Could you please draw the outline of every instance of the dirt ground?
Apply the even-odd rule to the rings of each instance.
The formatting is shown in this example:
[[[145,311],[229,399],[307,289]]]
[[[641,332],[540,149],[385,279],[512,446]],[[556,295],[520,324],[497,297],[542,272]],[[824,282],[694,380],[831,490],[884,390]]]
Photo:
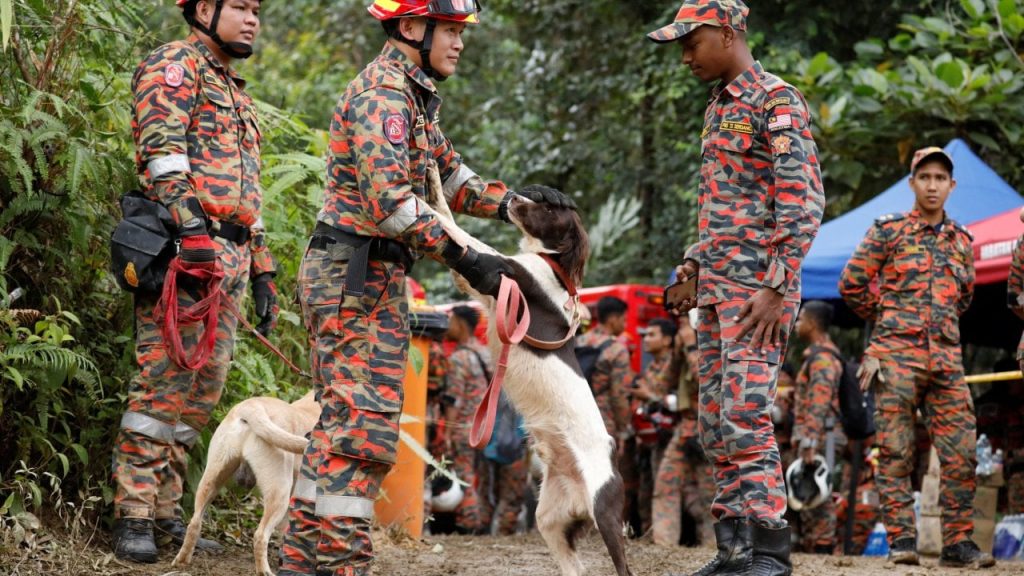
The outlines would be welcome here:
[[[542,540],[535,533],[526,536],[503,537],[429,536],[420,541],[389,542],[385,535],[378,539],[378,558],[374,570],[375,575],[452,576],[558,576],[558,571]],[[159,564],[141,566],[121,563],[108,552],[106,535],[96,535],[89,544],[76,544],[54,540],[39,546],[32,552],[0,549],[0,576],[242,576],[254,573],[251,551],[245,547],[230,545],[225,553],[216,557],[197,555],[194,564],[185,570],[174,569],[170,564],[175,551],[162,552]],[[795,555],[794,562],[796,576],[952,576],[968,573],[962,570],[937,568],[937,559],[927,558],[921,567],[896,567],[889,565],[882,559]],[[712,556],[712,550],[704,548],[665,548],[632,540],[628,545],[628,557],[635,576],[661,576],[669,571],[688,572],[698,568]],[[592,535],[582,542],[581,550],[583,561],[590,575],[614,575],[613,567],[596,535]],[[1024,575],[1024,563],[1002,563],[983,574],[994,576]],[[277,549],[272,548],[272,559]]]

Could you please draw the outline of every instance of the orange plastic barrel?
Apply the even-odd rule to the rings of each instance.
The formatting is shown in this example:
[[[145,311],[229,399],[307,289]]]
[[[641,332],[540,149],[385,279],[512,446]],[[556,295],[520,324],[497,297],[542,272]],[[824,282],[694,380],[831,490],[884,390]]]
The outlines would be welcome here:
[[[401,525],[412,538],[420,538],[424,521],[424,507],[423,498],[426,464],[404,441],[399,441],[396,462],[382,484],[382,493],[375,503],[375,513],[379,523],[386,526]],[[442,333],[447,326],[447,315],[430,312],[413,312],[410,316],[411,340],[406,374],[403,382],[404,393],[402,430],[422,446],[426,446],[426,425],[427,381],[429,358],[430,338]]]

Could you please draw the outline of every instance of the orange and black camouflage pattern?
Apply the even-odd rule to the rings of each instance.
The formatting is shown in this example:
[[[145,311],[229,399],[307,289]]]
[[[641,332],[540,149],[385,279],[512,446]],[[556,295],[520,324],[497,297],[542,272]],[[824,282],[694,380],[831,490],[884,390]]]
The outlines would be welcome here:
[[[760,64],[756,62],[728,85],[715,87],[706,112],[702,138],[702,163],[698,195],[699,213],[699,241],[686,255],[699,263],[698,306],[710,306],[722,302],[745,300],[762,287],[772,288],[792,301],[800,301],[800,272],[802,261],[819,229],[825,202],[815,144],[812,136],[807,106],[800,92],[777,77],[764,71]]]
[[[494,524],[494,534],[502,536],[513,535],[517,533],[519,515],[525,503],[528,486],[528,451],[524,450],[520,458],[509,464],[500,464],[482,457],[477,474],[479,484],[480,504],[482,513],[481,522],[485,530]]]
[[[327,186],[323,207],[317,220],[351,233],[364,236],[386,236],[400,241],[419,253],[439,260],[448,239],[439,222],[417,202],[406,204],[409,200],[426,198],[426,173],[429,160],[437,161],[449,205],[454,212],[496,219],[499,206],[508,189],[500,182],[486,182],[468,168],[440,128],[440,110],[442,101],[430,79],[399,50],[387,43],[381,54],[352,81],[339,101],[331,123]],[[400,226],[386,225],[389,218],[401,221]]]
[[[168,356],[160,325],[154,317],[157,296],[135,295],[136,360],[141,370],[129,384],[127,412],[145,415],[172,428],[183,425],[196,434],[204,428],[221,395],[233,354],[237,319],[223,306],[219,314],[215,348],[207,364],[198,371],[189,371],[180,367]],[[122,427],[115,442],[113,459],[114,505],[116,517],[141,518],[171,518],[182,516],[179,504],[183,491],[187,446],[179,442],[161,440],[135,429]],[[239,309],[247,292],[250,255],[249,247],[216,238],[217,256],[226,271],[222,289]],[[189,351],[197,345],[201,331],[197,325],[181,328],[183,346]],[[196,302],[185,290],[178,290],[178,305],[184,308]]]
[[[702,454],[688,447],[699,442],[698,423],[694,410],[685,410],[663,455],[655,481],[652,510],[653,522],[653,537],[655,544],[666,546],[678,545],[681,534],[681,514],[684,510],[698,523],[701,543],[707,545],[715,540],[711,526],[710,505],[715,493],[713,470]]]
[[[749,10],[742,0],[685,0],[674,18],[673,23],[665,26],[647,35],[650,40],[660,43],[670,42],[680,39],[699,26],[706,25],[720,27],[729,26],[738,31],[746,31],[746,20]]]
[[[305,453],[289,512],[289,526],[281,551],[282,569],[302,574],[368,574],[373,552],[370,536],[373,502],[377,498],[382,480],[395,462],[409,338],[405,272],[400,264],[370,260],[364,294],[360,297],[344,291],[348,261],[335,251],[308,248],[300,267],[297,290],[305,324],[311,339],[311,364],[317,399],[323,409]]]
[[[1008,278],[1008,305],[1013,308],[1017,308],[1021,307],[1021,296],[1024,295],[1024,236],[1018,240],[1013,253],[1013,256]],[[1024,336],[1023,334],[1017,352],[1017,358],[1024,370]]]
[[[606,342],[611,342],[600,354],[594,367],[590,385],[608,433],[619,441],[627,437],[630,432],[631,417],[630,406],[630,386],[634,377],[630,362],[629,352],[625,345],[599,324],[577,338],[575,346],[599,347]]]
[[[843,370],[841,362],[832,354],[825,350],[816,350],[809,348],[805,359],[796,380],[794,411],[795,421],[792,436],[792,443],[799,453],[802,441],[807,440],[806,444],[814,447],[817,452],[824,455],[827,437],[826,420],[832,417],[835,442],[837,447],[844,446],[847,441],[841,427],[838,422],[839,404],[837,391]],[[825,346],[839,354],[839,349],[830,342]]]
[[[463,487],[464,496],[462,501],[455,510],[455,520],[458,527],[467,530],[474,531],[485,527],[478,488],[476,465],[481,453],[470,445],[470,424],[488,386],[489,382],[487,374],[493,372],[489,349],[472,339],[469,343],[459,345],[447,358],[447,390],[456,410],[456,417],[446,426],[451,426],[452,454],[448,455],[452,460],[456,475],[470,485]],[[486,370],[481,361],[488,364]]]
[[[244,90],[246,82],[232,70],[225,68],[196,35],[190,35],[187,40],[169,43],[157,49],[142,62],[133,77],[134,111],[132,126],[136,149],[136,164],[148,196],[168,207],[191,197],[197,198],[208,216],[258,231],[262,230],[260,172],[261,139],[256,108],[252,99]],[[186,155],[191,171],[173,171],[152,177],[150,170],[151,162],[178,155]],[[250,276],[275,271],[275,264],[266,246],[253,246]]]
[[[787,501],[780,459],[770,413],[776,397],[778,372],[795,319],[798,302],[785,300],[780,320],[782,344],[759,351],[750,347],[752,332],[737,340],[742,325],[735,320],[746,299],[699,307],[698,311],[699,323],[697,330],[699,350],[699,429],[704,452],[714,467],[716,494],[710,513],[717,519],[744,518],[771,527],[783,527]]]
[[[941,484],[940,505],[943,511],[943,543],[948,546],[969,538],[973,532],[973,499],[975,488],[975,460],[976,424],[972,396],[964,378],[960,347],[959,316],[968,308],[973,294],[974,276],[972,238],[967,230],[947,217],[937,229],[926,223],[915,209],[907,213],[882,216],[871,228],[842,273],[839,288],[848,305],[862,317],[876,323],[865,354],[879,359],[885,382],[876,382],[876,443],[881,447],[877,482],[890,544],[898,538],[915,536],[911,480],[916,410],[922,412],[941,464]],[[877,283],[877,294],[869,288]]]

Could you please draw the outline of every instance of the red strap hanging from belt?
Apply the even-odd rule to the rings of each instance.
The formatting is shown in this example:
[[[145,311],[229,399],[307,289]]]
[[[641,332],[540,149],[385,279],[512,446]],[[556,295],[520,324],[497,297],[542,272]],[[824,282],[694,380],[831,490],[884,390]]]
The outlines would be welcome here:
[[[154,318],[161,326],[164,343],[172,360],[182,368],[192,371],[198,370],[206,364],[213,352],[216,342],[216,335],[221,299],[221,283],[224,277],[224,272],[218,261],[209,267],[195,267],[185,268],[178,257],[174,257],[170,262],[160,298],[156,304]],[[178,281],[180,273],[195,281],[204,296],[192,305],[183,309],[178,304]],[[179,327],[196,325],[202,323],[202,330],[196,347],[190,357],[186,357]]]

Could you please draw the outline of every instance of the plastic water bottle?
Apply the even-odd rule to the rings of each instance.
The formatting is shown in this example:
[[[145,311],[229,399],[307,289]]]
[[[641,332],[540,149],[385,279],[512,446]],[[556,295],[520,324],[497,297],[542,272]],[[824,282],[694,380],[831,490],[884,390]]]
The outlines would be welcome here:
[[[1022,541],[1024,538],[1024,516],[1020,515],[1012,515],[1003,518],[996,527],[995,531],[993,551],[993,555],[996,559],[1003,560],[1013,560],[1020,553]]]
[[[872,556],[883,557],[888,555],[889,551],[889,547],[887,541],[887,530],[882,522],[877,521],[869,536],[863,555],[866,556]]]
[[[977,461],[976,474],[980,476],[990,476],[993,472],[993,457],[991,445],[986,434],[982,434],[977,440],[976,449]]]

